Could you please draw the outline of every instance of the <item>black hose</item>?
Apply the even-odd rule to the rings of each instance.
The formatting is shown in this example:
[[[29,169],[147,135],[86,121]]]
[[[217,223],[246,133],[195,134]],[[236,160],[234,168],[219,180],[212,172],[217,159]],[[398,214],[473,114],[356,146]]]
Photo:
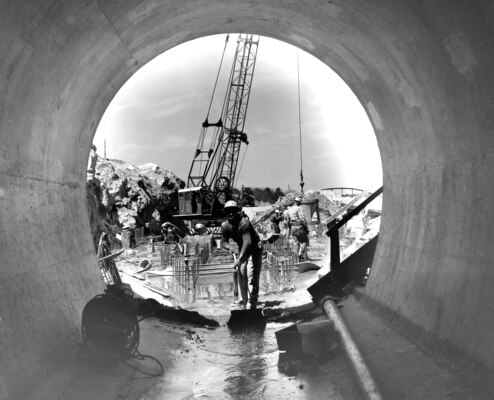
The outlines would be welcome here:
[[[126,362],[124,362],[127,366],[137,371],[138,372],[151,377],[157,377],[163,375],[164,371],[164,368],[162,363],[156,358],[152,356],[148,355],[141,354],[138,350],[131,357],[131,359],[138,360],[143,360],[147,358],[155,361],[158,365],[160,369],[161,370],[157,373],[153,373],[147,372],[143,370],[136,366],[131,365]]]

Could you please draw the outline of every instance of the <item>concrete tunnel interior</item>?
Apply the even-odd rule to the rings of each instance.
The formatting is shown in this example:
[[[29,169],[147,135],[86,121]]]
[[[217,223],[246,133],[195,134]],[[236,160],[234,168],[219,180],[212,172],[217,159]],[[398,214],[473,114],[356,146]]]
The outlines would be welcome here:
[[[321,2],[276,0],[262,1],[136,1],[67,1],[1,3],[2,60],[0,132],[2,143],[0,185],[3,194],[0,215],[2,268],[1,273],[0,336],[1,362],[0,393],[17,394],[27,382],[34,382],[43,376],[46,360],[71,346],[78,339],[81,311],[88,300],[104,290],[90,236],[85,191],[85,166],[96,127],[111,99],[135,71],[158,54],[183,42],[203,36],[227,32],[249,32],[282,40],[314,55],[339,74],[362,102],[374,127],[382,159],[384,189],[382,225],[366,296],[395,326],[407,329],[416,340],[433,341],[488,367],[494,367],[494,346],[490,339],[494,332],[492,255],[493,183],[493,73],[494,52],[489,39],[493,33],[494,6],[488,1],[475,2],[426,0],[418,1],[354,0]]]

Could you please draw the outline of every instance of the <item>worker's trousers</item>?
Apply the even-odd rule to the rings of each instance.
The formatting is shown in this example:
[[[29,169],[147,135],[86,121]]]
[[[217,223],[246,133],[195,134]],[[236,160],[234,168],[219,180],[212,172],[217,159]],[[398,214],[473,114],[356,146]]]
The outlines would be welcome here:
[[[308,237],[307,232],[304,227],[300,226],[294,226],[291,231],[291,235],[294,247],[294,250],[298,257],[298,261],[307,261],[308,241]]]
[[[259,291],[259,281],[262,264],[262,247],[254,251],[248,259],[248,261],[242,262],[239,267],[238,280],[239,282],[240,292],[244,305],[248,302],[253,303],[257,303]],[[249,290],[249,286],[252,288]]]

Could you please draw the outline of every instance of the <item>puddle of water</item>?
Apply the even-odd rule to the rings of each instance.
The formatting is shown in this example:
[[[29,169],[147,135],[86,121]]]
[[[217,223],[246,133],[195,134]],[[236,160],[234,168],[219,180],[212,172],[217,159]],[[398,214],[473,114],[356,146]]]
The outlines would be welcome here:
[[[262,329],[246,328],[234,331],[223,325],[214,330],[191,329],[184,341],[184,348],[177,352],[177,357],[173,369],[169,370],[154,393],[150,393],[149,399],[169,399],[202,398],[227,399],[325,399],[340,400],[344,398],[359,399],[358,388],[352,378],[344,355],[339,351],[323,356],[307,356],[292,358],[278,351],[275,332],[289,324],[269,323]],[[345,392],[352,395],[341,397],[341,386],[346,386]]]

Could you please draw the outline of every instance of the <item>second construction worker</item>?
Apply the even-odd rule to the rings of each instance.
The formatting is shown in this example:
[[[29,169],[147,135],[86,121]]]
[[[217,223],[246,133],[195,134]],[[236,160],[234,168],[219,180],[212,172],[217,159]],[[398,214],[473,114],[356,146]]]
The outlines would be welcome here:
[[[222,247],[229,249],[229,240],[231,239],[237,244],[239,252],[233,266],[237,270],[241,296],[242,299],[238,301],[239,305],[245,307],[248,301],[251,309],[256,309],[258,300],[259,286],[259,280],[262,264],[262,243],[258,234],[247,217],[243,217],[241,209],[236,202],[231,200],[225,203],[224,208],[227,220],[221,224],[222,232]],[[252,264],[247,263],[250,257],[252,260]],[[249,292],[249,285],[252,287]]]
[[[273,231],[276,234],[280,234],[281,232],[280,223],[283,222],[283,217],[281,212],[280,209],[277,209],[276,208],[275,213],[270,220]]]
[[[288,208],[287,217],[288,221],[287,222],[289,234],[292,238],[297,256],[299,262],[307,260],[308,234],[308,227],[301,205],[301,198],[297,196],[294,200],[294,204]]]

